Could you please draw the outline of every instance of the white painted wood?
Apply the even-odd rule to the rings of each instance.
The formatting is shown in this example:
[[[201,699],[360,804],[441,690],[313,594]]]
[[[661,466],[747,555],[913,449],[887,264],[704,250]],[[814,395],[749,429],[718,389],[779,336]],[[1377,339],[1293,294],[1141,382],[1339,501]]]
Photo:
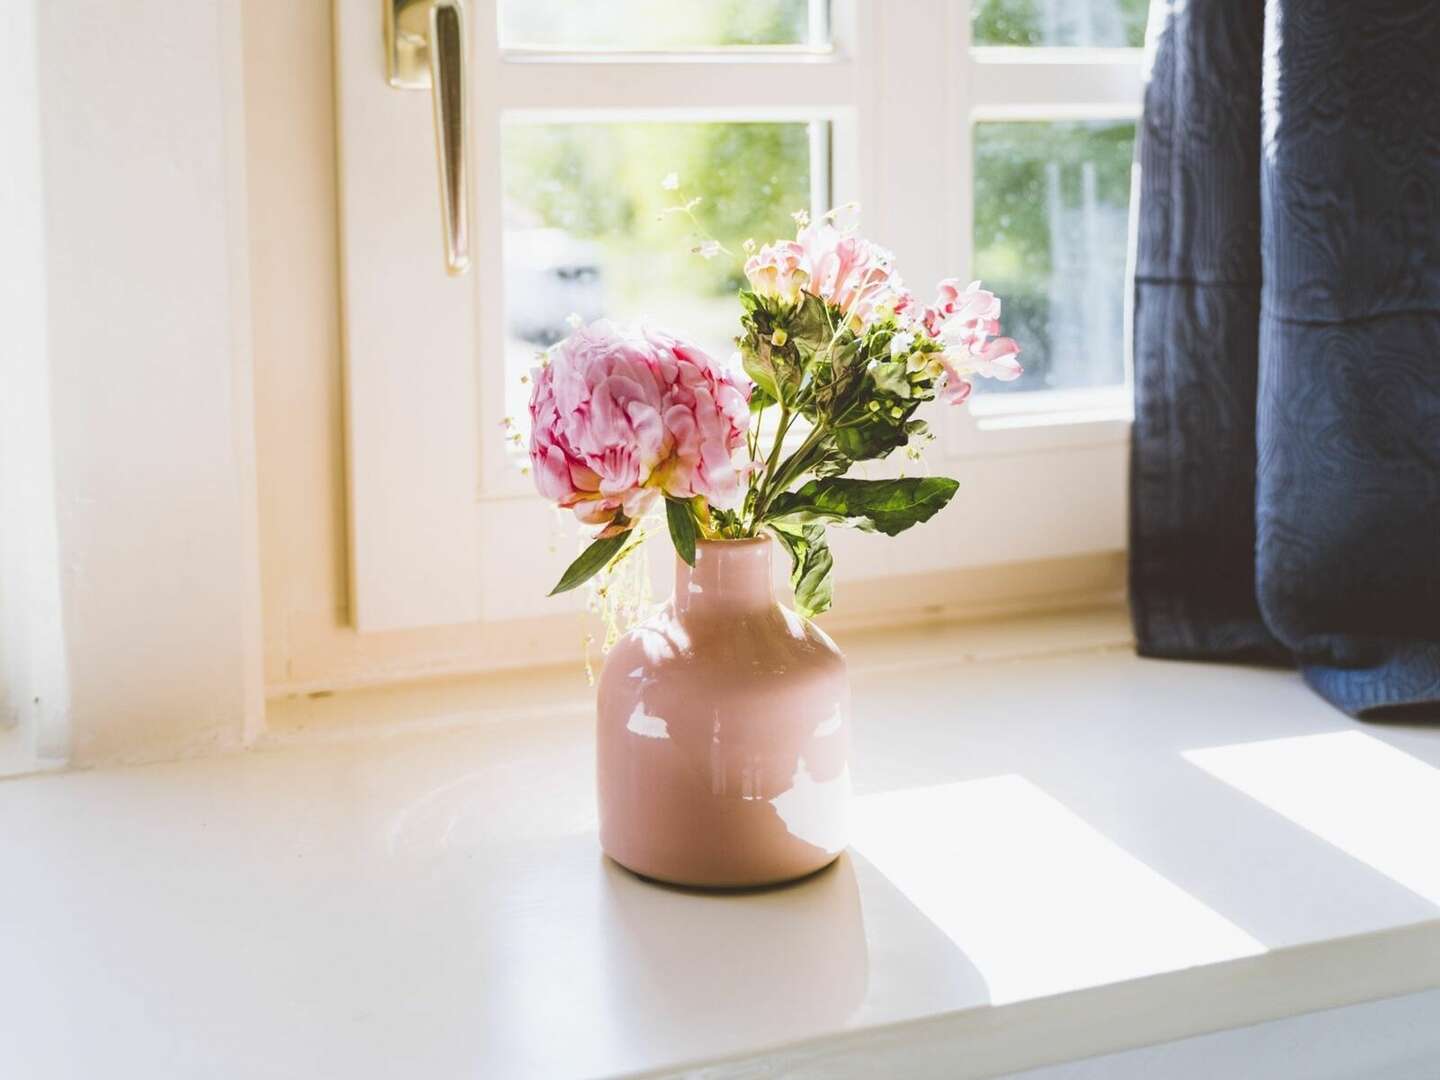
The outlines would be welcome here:
[[[773,109],[800,110],[841,106],[854,102],[855,63],[848,57],[824,53],[810,56],[760,54],[737,60],[714,54],[666,58],[617,56],[502,52],[506,75],[499,88],[499,106],[506,110],[624,110],[666,108],[729,116]]]
[[[1440,1063],[1440,991],[1425,992],[1246,1027],[1012,1075],[1007,1080],[1210,1080],[1223,1076],[1228,1080],[1421,1080],[1435,1074]]]
[[[31,50],[38,106],[43,215],[15,233],[32,264],[10,268],[43,280],[9,284],[38,305],[44,322],[23,319],[18,354],[20,403],[27,409],[48,407],[48,418],[27,417],[36,470],[26,481],[51,488],[28,501],[37,513],[25,558],[37,571],[31,586],[48,594],[59,581],[59,623],[42,601],[43,617],[25,620],[30,659],[63,707],[35,733],[38,754],[85,764],[107,759],[167,756],[238,745],[257,730],[262,706],[244,210],[243,106],[237,8],[220,0],[179,5],[41,4],[24,0],[5,33],[7,49]],[[21,138],[19,161],[33,203],[34,165]],[[54,507],[53,539],[43,517]],[[43,261],[32,261],[43,236]]]
[[[971,124],[976,117],[1135,115],[1141,61],[1136,50],[970,50],[968,6],[959,0],[903,0],[835,5],[835,48],[665,55],[501,50],[491,0],[470,4],[476,260],[472,279],[455,282],[434,271],[438,212],[425,95],[390,90],[380,73],[378,3],[338,0],[335,9],[347,402],[352,621],[361,632],[526,618],[580,603],[544,599],[555,575],[575,550],[575,529],[555,526],[500,436],[504,405],[504,280],[487,269],[502,265],[500,123],[511,121],[821,119],[831,123],[835,201],[860,201],[867,232],[894,249],[910,283],[922,289],[943,276],[966,276],[971,259]],[[1041,546],[1045,557],[1119,550],[1124,542],[1122,460],[1128,440],[1128,405],[1087,392],[1046,394],[1043,409],[1008,395],[969,413],[937,409],[932,469],[959,473],[966,485],[946,537],[932,529],[905,548],[929,568],[965,567]],[[890,566],[878,551],[841,574],[884,575]]]
[[[1432,819],[1411,817],[1416,802],[1440,799],[1440,728],[1355,723],[1324,704],[1291,672],[1136,659],[1118,613],[841,637],[854,677],[857,846],[834,869],[792,888],[718,897],[647,885],[601,859],[594,830],[593,691],[578,668],[274,703],[271,734],[257,752],[143,768],[0,783],[0,819],[28,824],[0,853],[7,915],[27,932],[0,936],[0,1075],[44,1079],[69,1075],[344,1076],[608,1076],[708,1068],[707,1077],[988,1077],[1440,986],[1440,907],[1412,887],[1440,872]],[[1365,827],[1336,832],[1283,794],[1318,790],[1327,747],[1370,744],[1369,764],[1346,795]],[[1148,1052],[1149,1071],[1060,1073],[1056,1076],[1267,1076],[1212,1045],[1209,1073]],[[1391,1051],[1434,1052],[1434,1023],[1392,1043]],[[120,820],[140,843],[119,846],[99,820]],[[77,1016],[107,1018],[73,1039]],[[1248,762],[1244,776],[1215,764]]]
[[[468,276],[448,278],[442,260],[439,192],[431,101],[428,93],[390,88],[384,70],[381,4],[375,0],[338,0],[335,4],[335,70],[339,154],[352,617],[362,631],[470,621],[479,615],[475,590],[480,554],[469,518],[479,487],[479,412],[476,393],[475,283],[500,263],[481,250]],[[494,16],[489,4],[471,3],[469,26]],[[479,217],[494,217],[496,206],[482,206]],[[478,139],[471,147],[478,155],[485,147]]]
[[[0,172],[0,236],[4,237],[4,266],[0,273],[0,321],[6,343],[0,351],[0,775],[63,759],[69,744],[68,686],[65,672],[51,427],[51,396],[47,330],[47,290],[38,61],[34,3],[25,0],[0,8],[0,145],[7,147],[7,164]]]
[[[971,102],[978,115],[1013,115],[1016,110],[1031,109],[1048,118],[1072,116],[1087,118],[1112,115],[1114,110],[1124,110],[1123,115],[1137,115],[1143,91],[1141,76],[1141,49],[1097,50],[1064,48],[976,48],[968,68]]]
[[[901,460],[872,466],[860,475],[876,478],[899,474],[907,464],[911,471],[943,471],[960,479],[961,489],[954,501],[931,522],[893,538],[843,529],[831,530],[829,541],[835,558],[838,608],[843,615],[848,586],[902,575],[941,574],[951,570],[1121,550],[1125,542],[1126,446],[1102,435],[1087,443],[1083,424],[1065,428],[1073,443],[1062,452],[1019,452],[976,460],[944,461],[939,453],[921,469]],[[584,609],[584,590],[551,598],[546,594],[579,550],[574,520],[530,496],[482,502],[474,513],[488,558],[481,572],[482,618],[494,621]],[[673,583],[673,551],[662,529],[649,548],[651,586],[657,600],[668,596]],[[937,579],[937,603],[945,594]]]

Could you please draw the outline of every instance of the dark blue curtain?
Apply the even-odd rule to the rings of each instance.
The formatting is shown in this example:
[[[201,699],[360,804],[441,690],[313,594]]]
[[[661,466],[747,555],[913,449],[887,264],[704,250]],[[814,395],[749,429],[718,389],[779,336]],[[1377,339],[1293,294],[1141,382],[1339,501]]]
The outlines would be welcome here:
[[[1191,0],[1159,11],[1139,152],[1141,179],[1134,332],[1136,405],[1131,486],[1131,598],[1138,648],[1149,656],[1297,664],[1315,690],[1352,715],[1376,715],[1401,706],[1440,706],[1440,2],[1429,0]]]

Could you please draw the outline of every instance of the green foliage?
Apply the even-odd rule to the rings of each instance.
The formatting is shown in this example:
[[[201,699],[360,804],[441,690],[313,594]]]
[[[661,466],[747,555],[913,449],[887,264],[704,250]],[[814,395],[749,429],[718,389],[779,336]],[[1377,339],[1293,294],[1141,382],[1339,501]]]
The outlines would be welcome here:
[[[808,19],[808,0],[605,0],[588,4],[571,0],[499,0],[505,45],[654,50],[714,47],[732,45],[775,45],[805,41]]]
[[[797,523],[834,522],[892,536],[928,520],[948,503],[958,488],[958,482],[945,476],[888,480],[869,480],[832,477],[810,481],[797,491],[782,493],[771,503],[771,520],[785,524]]]
[[[802,348],[812,357],[827,347],[836,333],[833,320],[824,301],[809,293],[802,293],[799,301],[786,323],[786,329],[798,348]]]
[[[754,382],[763,395],[773,401],[782,400],[781,377],[776,365],[777,357],[767,335],[757,335],[755,343],[751,346],[743,348],[741,352],[743,369]]]
[[[884,395],[903,400],[909,400],[912,396],[912,387],[904,361],[882,361],[871,368],[870,375],[878,391]]]
[[[833,598],[833,559],[825,537],[825,526],[820,523],[797,524],[782,522],[771,522],[772,532],[786,548],[792,560],[791,586],[794,592],[797,611],[805,617],[811,618],[829,609]]]
[[[767,408],[777,403],[777,399],[774,393],[757,384],[752,390],[749,404],[752,413],[761,413]]]
[[[814,407],[815,380],[834,365],[855,359],[858,346],[852,334],[836,336],[824,301],[805,292],[792,304],[773,297],[761,297],[747,290],[741,292],[743,333],[738,341],[743,368],[765,394],[761,401],[776,401],[812,420],[816,419]]]
[[[874,412],[861,414],[851,422],[835,431],[834,436],[837,450],[850,462],[882,459],[909,441],[909,435],[904,423],[891,416],[886,410],[882,409]]]
[[[1091,197],[1103,208],[1128,206],[1135,126],[1131,121],[986,122],[975,126],[974,272],[989,289],[1004,297],[1005,334],[1016,338],[1024,349],[1025,385],[1043,385],[1053,347],[1050,331],[1050,290],[1055,267],[1052,207],[1075,208]]]
[[[657,280],[662,279],[676,291],[713,297],[732,295],[740,283],[738,260],[722,256],[708,261],[691,254],[693,226],[682,214],[664,214],[668,208],[694,197],[712,235],[736,254],[747,237],[771,238],[793,232],[792,211],[810,205],[809,142],[805,125],[797,123],[635,123],[511,124],[502,133],[503,182],[510,227],[538,226],[561,229],[572,236],[598,244],[603,252],[606,290],[615,306],[637,309],[652,303]],[[661,180],[673,170],[681,178],[682,194],[662,189]]]
[[[671,498],[667,496],[665,502],[668,530],[677,553],[687,565],[694,566],[697,535],[697,528],[691,504],[688,500]]]
[[[573,589],[584,583],[612,562],[621,552],[631,535],[630,530],[594,540],[567,569],[549,595],[554,596]]]
[[[973,9],[972,26],[972,43],[982,46],[1026,46],[1077,45],[1107,47],[1137,47],[1143,44],[1149,0],[1109,0],[1108,4],[1093,3],[1096,14],[1112,16],[1102,28],[1092,29],[1084,24],[1097,21],[1084,18],[1092,5],[1075,5],[1074,10],[1084,19],[1079,24],[1063,28],[1053,36],[1048,34],[1036,0],[978,0]]]

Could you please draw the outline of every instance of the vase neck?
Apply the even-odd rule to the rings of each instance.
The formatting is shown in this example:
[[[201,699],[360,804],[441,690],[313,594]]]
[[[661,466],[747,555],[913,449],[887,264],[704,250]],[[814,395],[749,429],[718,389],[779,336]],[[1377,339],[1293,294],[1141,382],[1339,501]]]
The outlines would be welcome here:
[[[769,609],[775,602],[772,571],[773,541],[767,536],[753,539],[697,542],[695,564],[693,569],[677,556],[674,605],[677,611],[686,614],[739,613]]]

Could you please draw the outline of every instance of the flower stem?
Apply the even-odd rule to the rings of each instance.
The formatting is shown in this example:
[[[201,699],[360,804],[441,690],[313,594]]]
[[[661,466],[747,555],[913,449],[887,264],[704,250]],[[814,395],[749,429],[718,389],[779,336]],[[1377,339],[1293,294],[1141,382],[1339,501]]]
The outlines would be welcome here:
[[[810,457],[822,443],[827,433],[823,423],[818,422],[800,446],[779,468],[773,475],[769,472],[756,500],[751,527],[751,536],[756,534],[774,498],[814,465]],[[776,451],[780,450],[781,440],[777,438]]]
[[[780,419],[771,451],[767,459],[766,469],[760,485],[755,505],[755,512],[748,531],[748,535],[755,536],[760,518],[760,511],[768,504],[770,497],[770,486],[778,465],[785,437],[792,422],[792,414],[787,403],[783,399],[780,403]]]

